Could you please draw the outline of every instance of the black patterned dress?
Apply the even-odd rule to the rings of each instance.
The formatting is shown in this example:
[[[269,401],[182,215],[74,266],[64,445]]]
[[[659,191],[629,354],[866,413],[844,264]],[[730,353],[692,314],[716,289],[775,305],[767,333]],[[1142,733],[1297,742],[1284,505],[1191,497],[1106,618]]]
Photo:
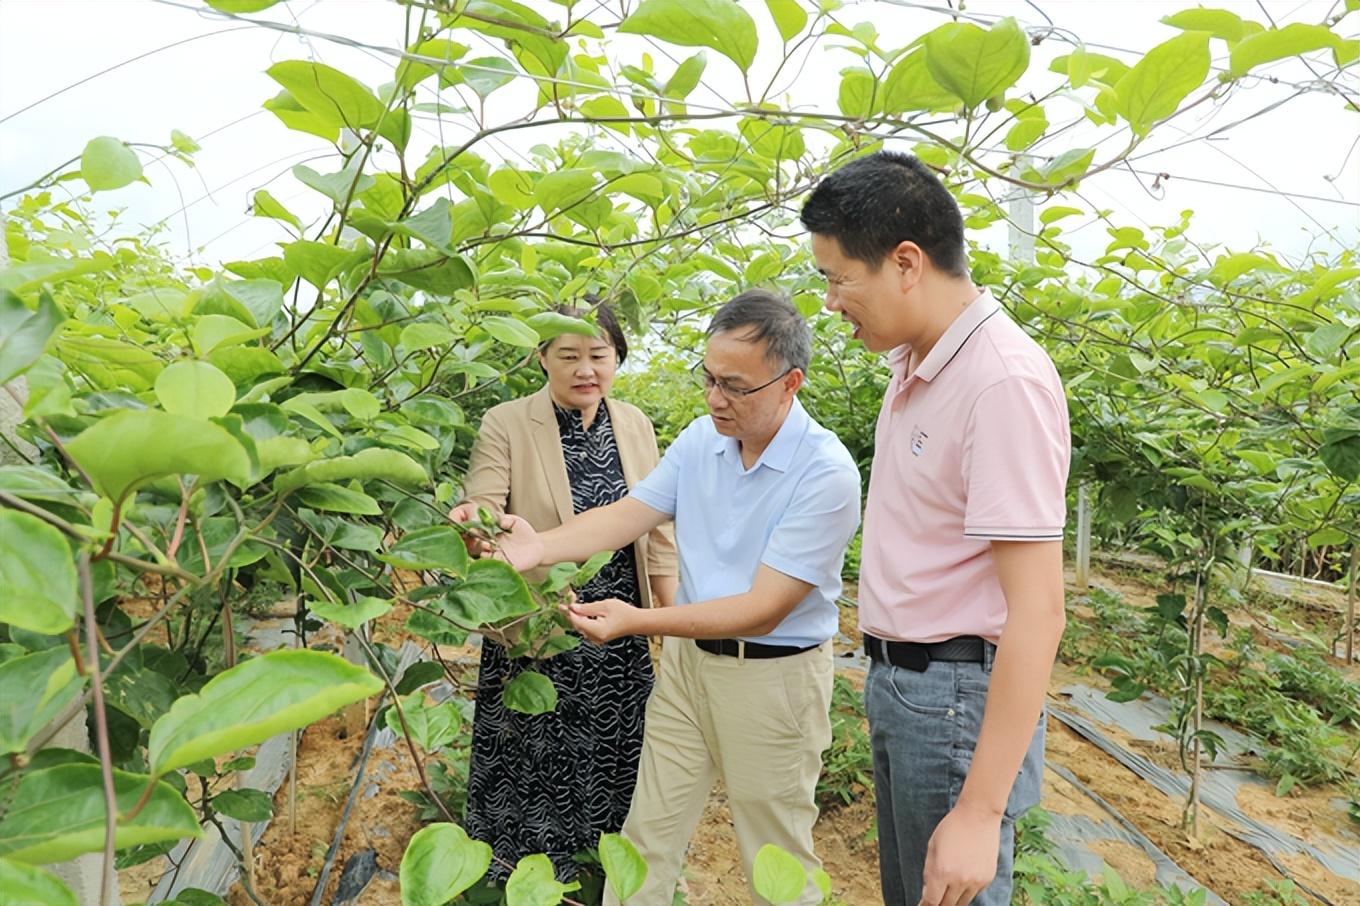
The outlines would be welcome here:
[[[600,833],[620,831],[634,790],[641,748],[645,705],[653,683],[652,665],[645,636],[620,638],[602,646],[587,643],[543,661],[508,658],[502,645],[483,641],[474,724],[465,827],[471,836],[492,845],[495,855],[513,865],[524,855],[542,852],[552,858],[559,880],[571,880],[579,870],[572,854],[597,845]],[[585,429],[580,411],[555,407],[575,513],[614,502],[628,493],[607,407],[601,404],[590,427]],[[634,547],[621,548],[595,578],[576,593],[583,603],[614,597],[637,605],[640,599]],[[501,689],[511,678],[530,666],[551,678],[560,697],[555,712],[528,716],[502,707]],[[487,876],[503,881],[509,870],[494,860]]]

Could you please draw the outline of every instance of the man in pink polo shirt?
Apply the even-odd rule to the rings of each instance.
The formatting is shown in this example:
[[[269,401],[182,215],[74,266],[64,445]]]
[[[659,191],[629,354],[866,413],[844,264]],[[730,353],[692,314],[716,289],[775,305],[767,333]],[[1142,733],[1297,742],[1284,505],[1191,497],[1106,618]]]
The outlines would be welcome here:
[[[1002,906],[1011,902],[1015,820],[1039,800],[1044,745],[1043,702],[1064,623],[1062,546],[1070,439],[1064,391],[1050,358],[969,276],[961,215],[951,194],[919,159],[900,153],[878,152],[854,161],[820,181],[801,211],[818,267],[828,281],[826,308],[843,316],[869,350],[889,352],[892,375],[880,413],[864,521],[859,620],[872,666],[864,688],[874,760],[882,890],[889,906]]]

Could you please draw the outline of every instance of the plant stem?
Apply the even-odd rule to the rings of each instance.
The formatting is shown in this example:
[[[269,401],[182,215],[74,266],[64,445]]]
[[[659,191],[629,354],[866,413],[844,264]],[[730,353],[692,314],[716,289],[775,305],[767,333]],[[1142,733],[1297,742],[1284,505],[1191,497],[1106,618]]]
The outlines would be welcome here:
[[[106,813],[105,820],[105,834],[100,887],[99,906],[106,906],[109,890],[114,881],[114,852],[117,822],[117,807],[112,768],[110,745],[102,682],[90,567],[90,555],[83,551],[76,562],[84,613],[86,641],[89,661],[88,665],[93,693],[97,744],[101,768]]]

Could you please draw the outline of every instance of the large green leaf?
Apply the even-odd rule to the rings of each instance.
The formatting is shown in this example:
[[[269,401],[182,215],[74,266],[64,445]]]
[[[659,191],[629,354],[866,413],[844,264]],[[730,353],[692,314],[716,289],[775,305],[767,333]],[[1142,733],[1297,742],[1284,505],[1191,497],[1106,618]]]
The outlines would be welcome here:
[[[200,760],[243,749],[278,734],[301,728],[344,706],[379,693],[383,683],[361,667],[328,653],[302,649],[276,651],[248,660],[212,678],[199,693],[182,697],[152,728],[148,745],[148,761],[157,777]]]
[[[206,362],[185,360],[170,365],[161,372],[155,383],[155,392],[163,408],[169,413],[199,419],[219,417],[226,414],[235,402],[235,388],[231,379],[215,366]]]
[[[522,576],[507,563],[497,559],[480,559],[471,562],[466,571],[466,577],[451,590],[450,596],[455,609],[461,609],[460,622],[476,625],[483,622],[493,622],[533,612],[536,606]]]
[[[0,855],[15,861],[36,864],[64,861],[86,852],[97,852],[104,847],[106,810],[100,765],[92,764],[66,764],[25,773],[0,824]],[[167,842],[203,835],[193,810],[173,786],[157,781],[146,805],[131,821],[119,821],[115,835],[116,849]],[[120,815],[130,812],[152,780],[148,776],[115,770],[113,774],[116,805]]]
[[[460,68],[464,81],[470,89],[483,100],[500,88],[510,83],[519,72],[514,63],[502,57],[492,56],[469,60]]]
[[[1235,78],[1244,75],[1256,67],[1269,62],[1318,50],[1334,48],[1341,39],[1326,26],[1301,23],[1292,23],[1281,28],[1258,32],[1244,38],[1232,48],[1230,55],[1230,75]]]
[[[450,243],[452,239],[452,222],[451,205],[447,198],[441,196],[428,208],[393,225],[397,231],[420,240],[429,247],[452,254]]]
[[[377,501],[365,493],[334,483],[316,483],[299,489],[298,498],[301,503],[313,509],[355,515],[380,515],[382,510]]]
[[[766,5],[783,41],[786,43],[799,34],[806,25],[808,17],[806,10],[799,4],[798,0],[765,0]]]
[[[1319,455],[1323,462],[1333,474],[1345,481],[1352,482],[1360,480],[1360,429],[1330,428],[1323,431],[1323,443],[1319,449]]]
[[[526,348],[533,348],[540,342],[538,333],[525,322],[505,316],[493,315],[485,318],[481,321],[481,325],[492,337],[501,342],[511,345]]]
[[[507,683],[503,691],[503,701],[506,708],[529,715],[549,713],[557,707],[558,693],[550,678],[540,673],[532,671],[524,671],[517,675]]]
[[[436,525],[407,532],[378,559],[398,568],[410,570],[437,570],[459,578],[468,573],[470,563],[468,554],[461,535],[452,526]]]
[[[275,491],[285,493],[306,485],[355,479],[362,481],[383,480],[409,485],[423,485],[429,482],[425,470],[407,455],[394,450],[372,447],[351,456],[343,456],[312,463],[279,476],[275,482]]]
[[[71,551],[60,531],[35,516],[9,509],[0,510],[0,622],[43,634],[58,634],[72,627],[77,606],[77,582]]]
[[[566,169],[545,174],[535,185],[534,192],[535,200],[546,214],[551,215],[563,209],[570,209],[578,205],[594,194],[597,179],[593,171],[588,169]]]
[[[952,23],[939,27],[925,36],[926,64],[930,74],[938,84],[963,101],[966,107],[971,108],[999,95],[1016,83],[1028,66],[1031,51],[1028,36],[1013,17],[1005,17],[986,30],[970,23]]]
[[[399,872],[402,906],[442,906],[457,897],[485,874],[492,858],[492,850],[486,843],[470,839],[464,830],[456,824],[438,823],[424,828],[413,835],[402,857]]]
[[[251,823],[267,821],[273,816],[273,805],[271,797],[263,791],[254,789],[228,789],[217,794],[212,800],[213,808],[222,814],[240,821]]]
[[[807,883],[807,870],[791,853],[771,844],[767,844],[758,851],[752,867],[752,885],[758,894],[774,905],[796,902],[801,898],[803,890]]]
[[[553,864],[546,854],[539,853],[522,857],[507,880],[505,889],[507,906],[555,906],[561,902],[563,895],[578,888],[579,883],[564,884],[556,880]]]
[[[847,116],[863,119],[871,116],[879,105],[878,90],[878,82],[872,72],[866,68],[857,66],[847,68],[841,71],[841,80],[838,95],[838,105],[841,113]]]
[[[387,710],[385,717],[387,727],[399,736],[403,735],[403,718],[406,730],[417,745],[427,753],[434,753],[456,739],[463,724],[463,716],[453,701],[431,704],[426,704],[424,692],[417,691],[401,700],[401,710],[394,706]]]
[[[416,56],[445,61],[438,69],[441,75],[441,87],[448,87],[462,80],[461,74],[457,67],[448,65],[464,56],[469,49],[467,45],[444,39],[429,39],[412,45],[409,49],[409,53]],[[423,80],[436,72],[436,64],[405,58],[397,66],[396,83],[408,91],[413,88]]]
[[[330,142],[338,141],[339,127],[332,120],[316,114],[308,110],[291,95],[287,90],[279,92],[276,96],[264,102],[263,107],[275,114],[278,119],[291,129],[318,136]]]
[[[60,646],[0,662],[0,754],[22,752],[31,738],[81,691],[84,681],[77,673],[69,648]],[[0,550],[6,546],[0,533]],[[5,573],[5,566],[0,562],[0,573]],[[2,553],[0,557],[8,559],[8,553]]]
[[[118,412],[88,428],[66,445],[70,455],[91,478],[100,493],[116,502],[145,481],[172,475],[197,475],[203,483],[225,479],[241,486],[250,479],[250,461],[245,449],[227,430],[213,423],[152,410]]]
[[[1114,89],[1117,97],[1117,110],[1137,135],[1145,135],[1154,124],[1175,112],[1184,98],[1204,81],[1210,67],[1209,36],[1208,32],[1186,32],[1153,48],[1119,80]]]
[[[299,181],[330,198],[337,207],[342,207],[356,195],[373,187],[377,180],[372,176],[361,172],[355,167],[350,167],[335,173],[322,174],[304,165],[295,165],[292,172]],[[360,159],[355,158],[356,166]]]
[[[914,110],[946,110],[958,107],[959,100],[937,82],[931,74],[926,61],[926,51],[922,48],[909,53],[893,66],[880,90],[882,110],[889,115]]]
[[[300,276],[315,287],[322,290],[337,276],[354,265],[368,258],[369,252],[365,249],[351,249],[309,240],[299,240],[284,245],[284,261]]]
[[[751,16],[734,0],[646,0],[618,27],[619,32],[646,35],[677,45],[709,47],[725,55],[746,72],[754,60],[758,42],[756,25]]]
[[[661,93],[666,97],[682,100],[686,97],[699,85],[707,63],[707,56],[704,51],[700,51],[682,62],[662,88]]]
[[[602,866],[605,871],[608,884],[616,897],[621,901],[626,901],[637,892],[645,881],[647,873],[647,865],[631,842],[621,835],[612,833],[603,833],[600,838],[598,849]]]
[[[136,153],[125,142],[113,137],[104,136],[89,140],[81,156],[81,176],[94,192],[121,188],[142,177],[142,166]]]
[[[1219,38],[1231,43],[1240,40],[1246,33],[1247,27],[1245,22],[1235,13],[1226,10],[1207,8],[1196,8],[1183,10],[1162,18],[1163,23],[1185,31],[1206,31]]]
[[[322,619],[342,625],[351,630],[355,630],[364,623],[381,616],[391,610],[393,604],[385,599],[374,597],[363,597],[351,604],[341,604],[321,599],[311,602],[308,606],[310,611]]]
[[[18,297],[8,292],[0,293],[0,384],[6,383],[29,368],[43,355],[49,340],[65,317],[45,290],[40,296],[37,311],[30,310]]]
[[[0,857],[0,890],[5,892],[5,903],[22,904],[40,904],[44,906],[79,906],[75,896],[57,877],[43,868]]]
[[[300,60],[278,62],[267,69],[267,74],[276,81],[304,108],[331,125],[357,130],[374,124],[383,114],[384,106],[371,91],[351,76],[324,64]]]
[[[451,296],[459,290],[471,287],[474,282],[474,274],[466,259],[460,256],[451,256],[433,249],[390,250],[379,263],[379,275],[391,278],[426,292],[444,296]]]
[[[150,389],[163,366],[155,354],[145,349],[119,340],[98,336],[80,336],[67,331],[56,341],[55,350],[60,359],[101,388],[137,391]]]
[[[251,213],[255,216],[277,220],[290,225],[299,233],[303,230],[300,220],[279,201],[266,190],[260,189],[254,194],[251,206]]]

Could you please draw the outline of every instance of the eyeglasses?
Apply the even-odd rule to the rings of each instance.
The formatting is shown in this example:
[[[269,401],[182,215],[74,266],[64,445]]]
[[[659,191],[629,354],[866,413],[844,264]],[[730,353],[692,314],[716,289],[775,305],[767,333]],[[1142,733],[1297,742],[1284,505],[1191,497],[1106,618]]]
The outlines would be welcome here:
[[[702,362],[698,364],[691,370],[696,379],[706,391],[716,388],[722,395],[730,401],[750,396],[776,383],[793,371],[793,366],[760,386],[751,389],[733,387],[724,380],[713,377],[703,366]]]

